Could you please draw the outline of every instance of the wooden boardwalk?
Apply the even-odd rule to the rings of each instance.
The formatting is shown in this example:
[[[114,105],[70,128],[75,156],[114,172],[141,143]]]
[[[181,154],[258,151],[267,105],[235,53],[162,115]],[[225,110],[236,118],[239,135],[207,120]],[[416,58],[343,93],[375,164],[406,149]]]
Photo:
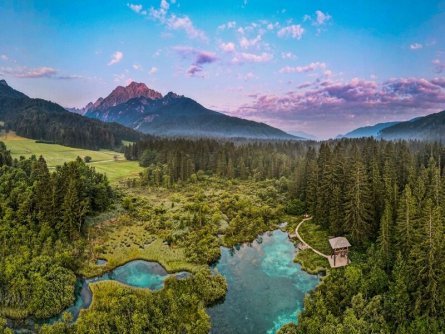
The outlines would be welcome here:
[[[343,258],[337,258],[335,265],[332,257],[321,252],[311,246],[303,240],[298,231],[301,225],[305,222],[312,219],[312,217],[307,217],[309,218],[304,218],[297,226],[295,230],[295,233],[290,235],[292,238],[297,237],[300,241],[302,243],[305,245],[305,249],[310,249],[317,254],[327,259],[331,267],[332,268],[336,268],[346,266],[349,262],[348,258],[347,257]]]

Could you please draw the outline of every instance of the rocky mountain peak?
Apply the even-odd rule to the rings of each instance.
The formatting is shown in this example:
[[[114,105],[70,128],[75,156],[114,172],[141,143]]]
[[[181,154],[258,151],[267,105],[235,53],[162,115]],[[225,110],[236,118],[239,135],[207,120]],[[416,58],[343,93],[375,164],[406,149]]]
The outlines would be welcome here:
[[[143,97],[154,100],[163,98],[162,94],[156,91],[149,88],[143,83],[131,82],[127,87],[120,86],[116,87],[106,98],[100,99],[94,103],[94,107],[100,110],[104,110],[126,102],[131,99],[141,97]]]
[[[3,79],[0,80],[0,85],[7,86],[8,86],[7,82]]]

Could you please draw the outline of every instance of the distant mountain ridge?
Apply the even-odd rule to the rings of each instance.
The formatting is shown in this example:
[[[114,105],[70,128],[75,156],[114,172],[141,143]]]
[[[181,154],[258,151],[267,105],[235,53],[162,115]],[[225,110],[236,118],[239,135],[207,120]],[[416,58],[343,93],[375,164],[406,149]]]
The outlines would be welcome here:
[[[445,142],[445,110],[440,112],[421,117],[418,117],[409,121],[399,123],[393,126],[386,128],[381,131],[381,138],[391,140],[405,139],[418,140],[425,140]]]
[[[121,146],[123,140],[132,141],[136,141],[143,138],[143,134],[134,130],[115,123],[106,123],[69,112],[59,105],[55,103],[41,99],[33,99],[18,91],[9,86],[5,80],[0,80],[0,121],[4,122],[7,129],[14,130],[18,135],[37,140],[43,140],[68,146],[93,149],[108,148],[117,148]]]
[[[103,99],[89,104],[79,112],[88,117],[108,122],[116,122],[147,134],[162,136],[207,137],[239,137],[265,139],[303,139],[303,138],[291,135],[281,130],[266,124],[229,116],[219,112],[208,109],[192,99],[170,92],[165,96],[141,83],[132,82],[126,87],[119,86]]]
[[[402,139],[407,140],[424,140],[445,142],[445,109],[444,111],[424,116],[414,118],[407,121],[390,122],[384,123],[379,123],[372,126],[360,127],[344,135],[340,135],[336,138],[350,138],[373,137],[388,140],[398,140]]]
[[[380,132],[384,129],[395,125],[401,122],[393,121],[395,122],[391,122],[379,123],[374,125],[361,127],[347,133],[343,135],[339,135],[338,138],[353,138],[372,137],[376,137],[376,138],[380,136]]]

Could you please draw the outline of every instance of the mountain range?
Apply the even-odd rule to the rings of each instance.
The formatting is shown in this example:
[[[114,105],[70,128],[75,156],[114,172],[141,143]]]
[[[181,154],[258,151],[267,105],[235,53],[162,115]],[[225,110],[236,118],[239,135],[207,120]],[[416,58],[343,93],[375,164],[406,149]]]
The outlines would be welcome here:
[[[224,137],[233,138],[238,137],[260,139],[304,139],[304,138],[292,135],[266,124],[229,116],[219,112],[208,109],[192,99],[170,92],[164,96],[160,93],[147,87],[144,83],[131,82],[127,87],[118,86],[108,96],[89,103],[82,109],[72,110],[87,117],[107,122],[115,122],[147,134],[162,136],[197,137]]]
[[[440,112],[421,117],[418,117],[409,121],[402,122],[382,130],[380,136],[382,139],[391,140],[405,139],[416,140],[425,140],[445,142],[445,110]]]
[[[55,103],[41,99],[37,99],[31,98],[9,86],[5,80],[0,80],[0,121],[4,122],[4,127],[8,130],[13,130],[20,136],[52,143],[56,143],[68,146],[93,149],[108,148],[116,148],[121,146],[123,140],[132,141],[136,141],[144,137],[142,133],[125,127],[116,123],[105,123],[100,121],[87,118],[70,112],[61,106]]]

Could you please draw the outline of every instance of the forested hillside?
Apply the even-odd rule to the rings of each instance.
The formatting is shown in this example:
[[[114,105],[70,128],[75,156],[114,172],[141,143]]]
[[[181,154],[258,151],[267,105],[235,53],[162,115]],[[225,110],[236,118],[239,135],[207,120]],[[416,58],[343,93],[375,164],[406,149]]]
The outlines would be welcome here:
[[[297,201],[302,204],[318,224],[331,235],[345,235],[352,241],[355,257],[350,267],[333,271],[321,286],[306,299],[305,310],[301,316],[299,326],[289,326],[284,333],[349,333],[353,329],[358,333],[438,333],[444,330],[445,298],[445,220],[445,181],[443,164],[445,151],[442,145],[417,142],[388,142],[371,139],[327,141],[320,145],[296,143],[253,143],[242,145],[205,140],[189,142],[158,140],[141,143],[129,147],[126,153],[128,157],[139,157],[142,165],[148,166],[142,177],[142,183],[169,186],[172,182],[196,178],[199,173],[217,175],[230,178],[250,178],[254,179],[277,178],[288,191],[289,201]]]
[[[49,172],[45,161],[42,157],[38,158],[23,159],[19,161],[12,159],[4,144],[0,142],[0,316],[15,318],[22,318],[30,315],[40,318],[56,315],[73,302],[76,277],[74,273],[79,263],[84,246],[83,235],[83,226],[87,216],[107,209],[114,195],[106,178],[87,166],[79,159],[56,168],[55,172]]]
[[[398,140],[402,139],[409,140],[426,140],[443,142],[445,139],[445,111],[440,112],[421,117],[419,117],[409,121],[401,122],[395,125],[382,129],[381,133],[381,137],[388,140]]]
[[[32,99],[10,87],[4,81],[0,85],[0,121],[4,122],[6,129],[13,130],[19,135],[24,137],[51,142],[68,146],[93,149],[106,148],[116,148],[122,146],[122,140],[135,141],[142,138],[142,134],[136,131],[115,123],[105,123],[97,120],[93,120],[67,111],[62,107],[57,104],[41,99]]]
[[[297,326],[292,326],[282,333],[438,333],[444,332],[445,296],[445,244],[444,240],[445,220],[445,179],[441,162],[444,158],[444,147],[437,145],[400,142],[396,143],[363,140],[324,143],[318,152],[309,151],[299,178],[301,184],[296,194],[306,205],[316,222],[328,230],[331,235],[347,235],[358,253],[350,266],[345,269],[332,271],[323,284],[306,298],[304,311]]]

